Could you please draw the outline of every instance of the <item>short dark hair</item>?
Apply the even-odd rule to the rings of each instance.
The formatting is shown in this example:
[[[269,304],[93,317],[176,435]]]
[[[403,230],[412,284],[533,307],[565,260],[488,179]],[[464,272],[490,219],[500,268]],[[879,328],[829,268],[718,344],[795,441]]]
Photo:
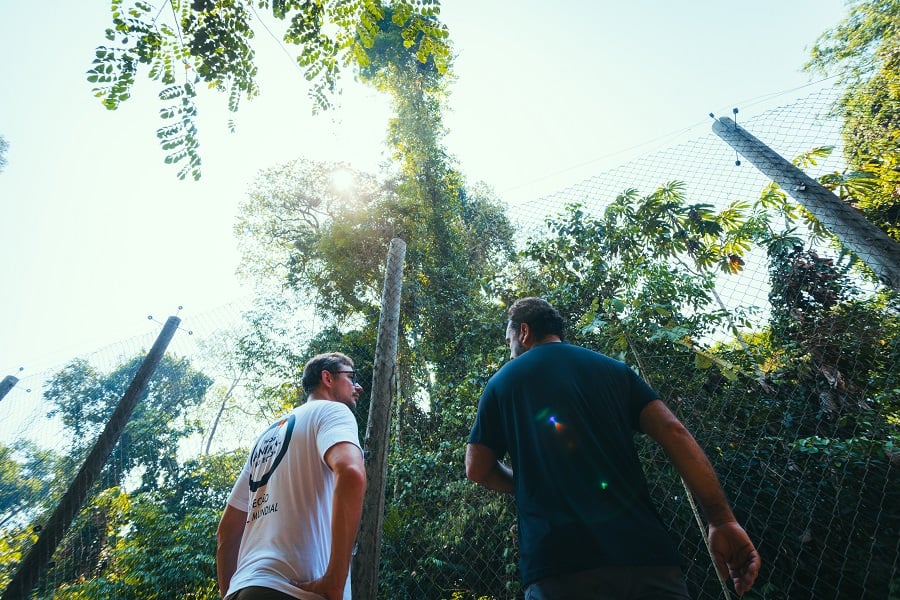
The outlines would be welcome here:
[[[342,367],[353,367],[353,361],[347,356],[338,352],[330,352],[316,355],[307,362],[304,368],[302,380],[302,386],[305,394],[308,396],[318,388],[321,383],[321,376],[323,371],[328,371],[334,373]]]
[[[509,323],[518,328],[523,322],[528,324],[536,341],[541,340],[548,335],[555,335],[564,340],[564,320],[558,311],[544,299],[536,297],[528,297],[517,300],[509,309],[508,316]]]

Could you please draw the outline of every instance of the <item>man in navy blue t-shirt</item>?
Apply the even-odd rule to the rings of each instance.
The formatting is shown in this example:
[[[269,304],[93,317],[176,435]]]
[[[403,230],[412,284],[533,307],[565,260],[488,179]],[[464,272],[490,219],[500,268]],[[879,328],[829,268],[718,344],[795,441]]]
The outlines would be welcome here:
[[[688,598],[677,549],[653,506],[632,437],[643,431],[661,445],[704,511],[709,524],[709,541],[720,573],[731,578],[740,596],[753,586],[761,561],[750,539],[734,517],[709,460],[688,431],[645,382],[625,364],[598,353],[564,342],[563,319],[550,304],[539,298],[523,298],[510,307],[506,339],[513,359],[493,376],[483,392],[467,446],[466,469],[468,478],[490,489],[515,494],[518,509],[520,570],[527,600],[618,598]],[[499,461],[508,455],[510,467]]]

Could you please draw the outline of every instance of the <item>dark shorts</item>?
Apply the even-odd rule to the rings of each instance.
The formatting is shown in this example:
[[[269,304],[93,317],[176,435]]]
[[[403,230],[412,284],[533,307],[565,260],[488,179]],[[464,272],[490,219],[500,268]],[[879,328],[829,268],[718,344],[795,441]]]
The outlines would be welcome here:
[[[525,600],[690,600],[682,571],[679,567],[663,566],[637,566],[633,567],[606,567],[545,578],[529,585],[525,591]]]
[[[225,600],[297,600],[297,598],[279,591],[264,587],[254,586],[249,586],[226,596]]]

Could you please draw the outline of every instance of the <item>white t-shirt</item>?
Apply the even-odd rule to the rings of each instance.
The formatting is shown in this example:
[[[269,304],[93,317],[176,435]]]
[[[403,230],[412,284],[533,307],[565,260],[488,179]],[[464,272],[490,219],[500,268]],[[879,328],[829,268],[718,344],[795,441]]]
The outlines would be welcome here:
[[[320,597],[315,594],[301,590],[290,583],[292,579],[303,583],[324,576],[330,556],[332,504],[334,489],[334,475],[323,459],[327,450],[337,443],[348,442],[360,447],[356,420],[348,406],[336,401],[311,399],[269,427],[259,436],[229,497],[228,504],[247,513],[247,521],[241,541],[236,570],[231,580],[228,595],[248,586],[263,586],[302,599]],[[343,600],[351,600],[350,579],[348,575]]]

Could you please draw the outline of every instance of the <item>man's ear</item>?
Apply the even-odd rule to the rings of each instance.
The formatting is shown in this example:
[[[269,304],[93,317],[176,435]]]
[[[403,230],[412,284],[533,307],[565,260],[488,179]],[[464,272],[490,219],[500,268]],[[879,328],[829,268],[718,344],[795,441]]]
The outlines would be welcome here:
[[[521,344],[527,348],[534,343],[531,337],[531,333],[530,326],[526,323],[520,323],[518,334],[521,338]]]
[[[331,387],[333,383],[333,376],[331,372],[326,370],[323,370],[320,376],[320,380],[321,384],[327,387]]]

